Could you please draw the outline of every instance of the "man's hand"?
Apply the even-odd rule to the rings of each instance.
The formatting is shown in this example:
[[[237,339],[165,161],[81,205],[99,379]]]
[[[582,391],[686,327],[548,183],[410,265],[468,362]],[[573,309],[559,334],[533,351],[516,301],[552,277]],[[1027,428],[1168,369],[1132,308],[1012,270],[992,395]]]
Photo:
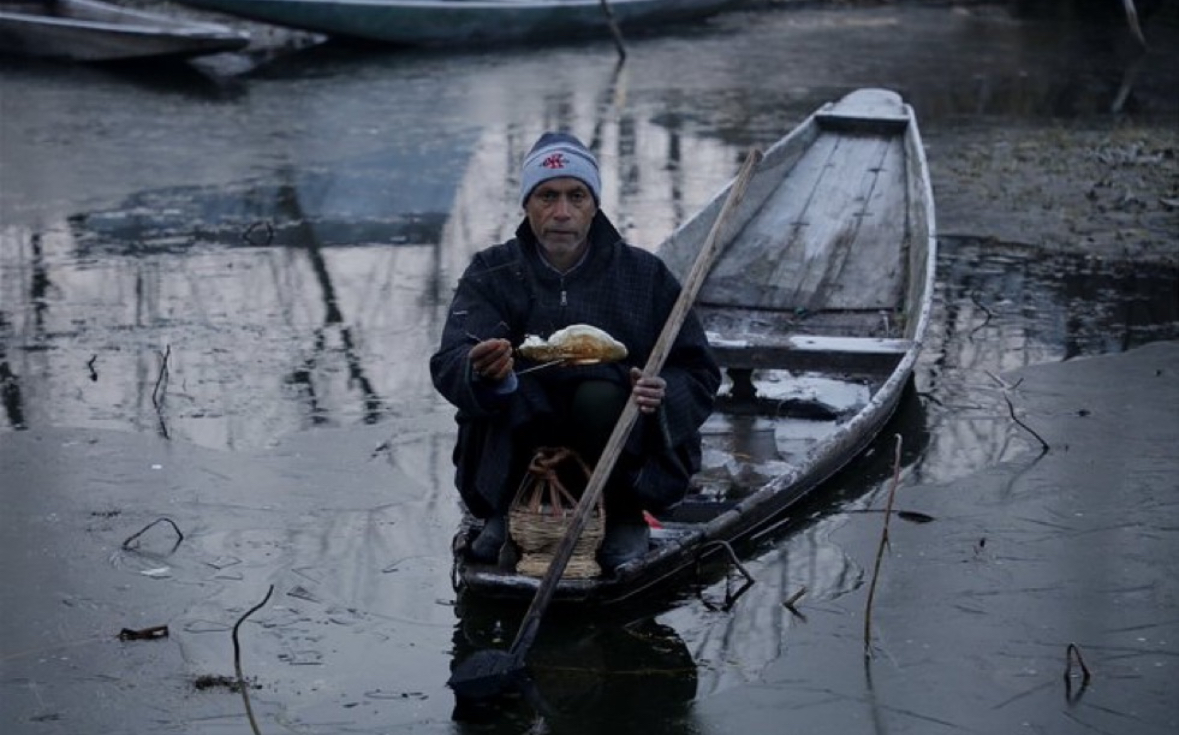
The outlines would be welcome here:
[[[634,367],[630,371],[630,377],[632,385],[632,395],[640,411],[649,414],[655,412],[661,405],[665,395],[666,381],[659,377],[645,377],[641,369]]]
[[[468,355],[473,373],[485,380],[496,382],[504,380],[512,372],[514,364],[512,346],[508,340],[500,338],[481,341],[472,347]]]

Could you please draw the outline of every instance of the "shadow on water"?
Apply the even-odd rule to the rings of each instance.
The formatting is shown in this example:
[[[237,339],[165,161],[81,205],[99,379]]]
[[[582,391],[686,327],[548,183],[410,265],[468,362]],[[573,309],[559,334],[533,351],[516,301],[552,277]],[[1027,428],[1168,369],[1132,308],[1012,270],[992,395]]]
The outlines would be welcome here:
[[[528,677],[531,688],[528,696],[480,702],[456,700],[452,716],[460,732],[522,732],[541,723],[553,732],[585,733],[616,732],[681,732],[697,690],[696,665],[689,650],[674,628],[651,617],[597,612],[594,616],[567,614],[546,619],[543,631],[529,657]],[[463,661],[478,650],[503,646],[504,635],[510,636],[519,620],[518,610],[487,605],[461,608],[455,629],[453,662]]]
[[[587,612],[571,606],[554,606],[545,617],[537,645],[528,662],[535,693],[532,697],[477,705],[456,700],[455,720],[470,723],[498,722],[500,726],[519,728],[537,716],[561,732],[691,732],[689,705],[700,689],[698,662],[675,628],[659,620],[668,611],[691,610],[712,630],[711,637],[721,642],[710,657],[741,659],[740,643],[746,643],[748,613],[769,600],[784,600],[799,592],[819,599],[844,594],[850,569],[803,550],[798,556],[806,570],[786,561],[778,550],[784,538],[804,536],[846,513],[879,513],[884,509],[875,496],[898,469],[893,455],[898,435],[903,442],[899,468],[903,472],[922,457],[929,438],[921,398],[911,384],[880,437],[814,494],[736,547],[742,559],[776,557],[772,563],[759,566],[753,579],[745,580],[723,557],[698,567],[690,577],[677,579],[674,585],[647,591],[643,596]],[[523,603],[459,597],[451,668],[478,650],[507,647],[524,614]],[[899,507],[899,517],[922,524],[936,520],[929,516]],[[759,629],[755,636],[772,638],[773,632]],[[751,589],[758,591],[747,600],[742,597]]]

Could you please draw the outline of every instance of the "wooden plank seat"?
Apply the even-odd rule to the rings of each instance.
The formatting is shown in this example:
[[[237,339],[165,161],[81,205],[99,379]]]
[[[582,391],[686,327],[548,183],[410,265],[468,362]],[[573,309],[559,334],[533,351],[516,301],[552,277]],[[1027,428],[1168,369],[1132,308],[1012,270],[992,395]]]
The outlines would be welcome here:
[[[840,412],[820,401],[791,399],[781,400],[760,396],[753,380],[754,370],[785,370],[795,373],[819,372],[829,377],[843,375],[846,380],[857,382],[869,377],[889,374],[913,345],[910,339],[793,334],[776,335],[767,333],[736,338],[712,338],[711,342],[716,359],[726,371],[731,382],[730,390],[718,402],[718,408],[726,413],[800,418],[821,421],[838,420]]]
[[[845,369],[849,372],[874,372],[891,369],[896,363],[914,344],[908,339],[793,334],[780,336],[760,334],[712,339],[711,345],[719,363],[730,370],[780,369],[793,371]]]

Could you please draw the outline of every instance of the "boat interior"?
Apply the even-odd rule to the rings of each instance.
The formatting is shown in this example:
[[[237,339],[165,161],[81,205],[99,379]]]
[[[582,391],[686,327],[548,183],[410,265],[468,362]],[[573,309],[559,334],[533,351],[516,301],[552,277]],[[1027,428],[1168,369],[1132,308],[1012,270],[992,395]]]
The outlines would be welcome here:
[[[725,375],[717,410],[704,427],[705,463],[691,490],[689,505],[714,504],[728,506],[803,460],[811,447],[864,407],[910,348],[907,298],[912,267],[905,145],[904,120],[872,120],[870,125],[839,114],[826,119],[817,115],[812,138],[796,158],[769,164],[792,166],[719,258],[701,292],[697,307]]]

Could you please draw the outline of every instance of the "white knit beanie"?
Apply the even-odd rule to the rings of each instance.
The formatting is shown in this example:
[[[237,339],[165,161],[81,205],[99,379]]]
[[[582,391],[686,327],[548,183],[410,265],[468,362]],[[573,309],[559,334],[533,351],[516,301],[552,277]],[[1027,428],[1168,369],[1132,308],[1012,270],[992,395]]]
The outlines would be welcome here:
[[[521,203],[526,203],[533,190],[541,183],[554,178],[569,177],[581,180],[590,190],[596,203],[600,203],[601,184],[598,164],[594,156],[576,137],[564,133],[546,132],[538,140],[525,158],[522,166],[521,183]]]

